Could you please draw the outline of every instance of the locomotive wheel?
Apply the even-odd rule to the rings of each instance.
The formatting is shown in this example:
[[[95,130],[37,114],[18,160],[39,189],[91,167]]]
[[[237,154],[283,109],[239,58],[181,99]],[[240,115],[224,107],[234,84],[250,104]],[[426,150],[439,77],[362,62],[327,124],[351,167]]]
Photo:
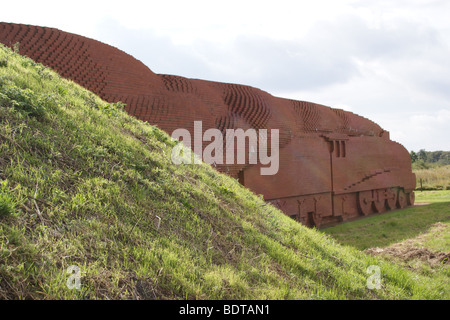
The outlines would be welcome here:
[[[319,228],[322,222],[322,218],[320,214],[315,213],[313,216],[314,226],[317,228]]]
[[[313,212],[309,212],[305,215],[300,217],[300,222],[310,228],[314,228],[314,227],[318,228],[321,225],[322,219],[320,214],[317,214]]]
[[[415,195],[414,191],[411,191],[411,192],[407,194],[407,204],[410,206],[414,205],[415,199]]]
[[[386,211],[385,191],[382,189],[378,190],[376,190],[374,196],[374,206],[377,213],[382,213]]]
[[[402,188],[398,191],[397,206],[399,208],[405,208],[407,204],[407,198],[405,193]]]
[[[387,197],[386,202],[389,209],[392,210],[396,209],[397,201],[397,189],[393,188],[389,189],[387,189]]]
[[[372,195],[372,191],[360,191],[358,195],[358,202],[361,213],[366,216],[372,213],[372,204],[373,200]]]

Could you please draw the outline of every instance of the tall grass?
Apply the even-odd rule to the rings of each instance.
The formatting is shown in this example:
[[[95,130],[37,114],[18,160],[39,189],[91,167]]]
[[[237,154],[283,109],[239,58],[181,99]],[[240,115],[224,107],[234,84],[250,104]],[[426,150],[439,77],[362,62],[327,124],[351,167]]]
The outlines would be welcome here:
[[[414,169],[414,173],[416,174],[416,188],[419,190],[450,190],[450,164],[445,166],[433,166],[429,168]]]

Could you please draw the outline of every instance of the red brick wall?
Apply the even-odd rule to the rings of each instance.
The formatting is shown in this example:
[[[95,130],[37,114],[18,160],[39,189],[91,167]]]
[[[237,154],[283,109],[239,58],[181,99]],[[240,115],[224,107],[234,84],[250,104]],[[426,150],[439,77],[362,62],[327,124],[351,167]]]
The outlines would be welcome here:
[[[260,176],[260,165],[238,164],[217,166],[218,170],[240,179],[246,186],[281,208],[287,214],[306,224],[320,225],[339,222],[363,214],[388,209],[389,190],[393,187],[396,193],[403,192],[412,200],[415,178],[411,171],[409,155],[405,148],[389,139],[389,134],[373,122],[355,114],[313,103],[275,97],[263,91],[249,86],[190,79],[178,76],[156,74],[142,63],[119,49],[88,38],[51,28],[5,23],[0,23],[0,42],[11,47],[19,41],[20,53],[57,71],[64,77],[76,82],[110,102],[123,101],[129,113],[140,119],[156,125],[170,134],[176,129],[185,128],[192,132],[194,121],[201,120],[204,129],[217,128],[223,131],[236,128],[279,129],[280,155],[280,167],[278,173],[272,176]],[[385,208],[380,209],[379,203],[384,203]],[[378,208],[373,204],[378,198]]]

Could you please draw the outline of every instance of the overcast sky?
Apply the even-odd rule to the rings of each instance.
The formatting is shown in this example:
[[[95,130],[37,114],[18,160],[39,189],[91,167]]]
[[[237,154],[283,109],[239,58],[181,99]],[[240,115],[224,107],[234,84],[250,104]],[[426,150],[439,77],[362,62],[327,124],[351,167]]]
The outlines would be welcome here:
[[[309,101],[351,111],[374,121],[391,133],[391,139],[401,143],[409,150],[450,150],[450,0],[369,1],[322,0],[306,1],[248,1],[244,0],[210,1],[93,1],[25,1],[3,1],[0,11],[0,21],[53,27],[92,38],[115,46],[139,59],[156,73],[174,74],[192,78],[244,84],[257,87],[276,96]]]

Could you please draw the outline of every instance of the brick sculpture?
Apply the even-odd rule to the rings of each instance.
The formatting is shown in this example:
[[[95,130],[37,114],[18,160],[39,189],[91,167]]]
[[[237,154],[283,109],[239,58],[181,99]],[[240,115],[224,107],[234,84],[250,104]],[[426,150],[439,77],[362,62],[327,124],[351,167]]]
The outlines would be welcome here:
[[[261,164],[218,164],[215,168],[238,179],[244,185],[278,207],[288,215],[305,225],[320,227],[371,214],[404,207],[414,203],[415,176],[412,172],[409,154],[403,146],[389,139],[389,134],[373,122],[353,113],[312,103],[275,97],[263,91],[249,86],[192,79],[170,75],[156,74],[138,60],[116,48],[91,39],[52,28],[6,23],[0,23],[0,42],[10,47],[19,42],[20,53],[55,70],[64,77],[74,81],[95,93],[108,102],[125,102],[127,112],[140,119],[156,125],[170,134],[176,129],[183,127],[193,133],[195,121],[202,121],[203,129],[216,128],[223,132],[227,129],[279,129],[279,171],[274,175],[260,175]]]

